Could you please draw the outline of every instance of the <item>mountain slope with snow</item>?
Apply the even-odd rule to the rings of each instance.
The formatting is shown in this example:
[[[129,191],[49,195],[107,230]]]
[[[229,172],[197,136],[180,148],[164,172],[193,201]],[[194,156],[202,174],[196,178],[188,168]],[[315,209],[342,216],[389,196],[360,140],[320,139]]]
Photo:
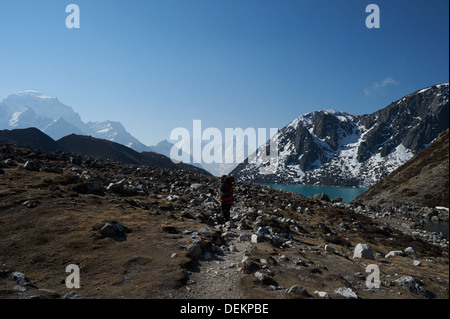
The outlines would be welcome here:
[[[268,161],[253,162],[248,158],[231,172],[240,180],[269,183],[367,187],[375,184],[433,142],[437,135],[449,127],[449,96],[448,83],[433,86],[413,93],[372,114],[357,116],[333,110],[317,111],[300,116],[285,127],[275,136],[278,143],[278,156],[274,157],[276,161],[270,174],[264,174]],[[257,151],[260,155],[268,146],[269,142]]]

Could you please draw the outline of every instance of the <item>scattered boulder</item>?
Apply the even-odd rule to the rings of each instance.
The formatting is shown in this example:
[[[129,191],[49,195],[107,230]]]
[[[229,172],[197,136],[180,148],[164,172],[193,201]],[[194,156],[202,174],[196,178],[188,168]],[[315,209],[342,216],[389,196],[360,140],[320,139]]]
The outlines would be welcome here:
[[[334,253],[336,251],[335,248],[329,245],[325,245],[325,250],[329,252]]]
[[[246,234],[241,234],[239,237],[239,241],[241,242],[245,242],[249,241],[250,237],[250,235]]]
[[[62,297],[62,299],[83,299],[82,296],[80,296],[76,291],[72,291]]]
[[[106,223],[100,230],[100,232],[103,237],[107,237],[112,239],[116,241],[125,241],[126,239],[126,232],[125,228],[121,223],[117,222],[113,222],[109,223]]]
[[[216,232],[208,226],[206,225],[205,225],[197,231],[199,232],[197,233],[204,235],[209,235],[213,236],[216,235]]]
[[[41,166],[40,162],[31,160],[29,161],[27,161],[23,166],[24,169],[31,171],[40,171],[38,170],[42,167]]]
[[[437,297],[431,292],[427,290],[423,287],[423,284],[415,280],[413,277],[409,276],[404,276],[394,281],[404,288],[408,289],[410,292],[416,294],[424,296],[428,298],[433,299]]]
[[[230,231],[226,231],[228,232],[224,232],[222,235],[222,237],[228,239],[235,238],[239,236],[237,233]]]
[[[310,296],[304,287],[303,287],[299,285],[294,285],[286,290],[286,293],[293,294],[302,295],[307,297],[311,297]]]
[[[212,254],[208,251],[206,251],[203,255],[203,257],[202,255],[203,260],[208,261],[212,261],[213,259],[213,258]]]
[[[270,276],[264,273],[257,271],[255,274],[255,276],[258,280],[261,283],[265,285],[277,285],[276,281]]]
[[[12,278],[17,281],[15,282],[20,285],[25,286],[29,284],[29,279],[25,274],[18,272],[13,272],[12,274]]]
[[[191,244],[187,247],[187,249],[188,253],[191,258],[198,258],[200,257],[202,253],[202,249],[200,245],[201,244],[195,243]]]
[[[367,244],[363,244],[359,243],[355,248],[354,250],[354,254],[353,258],[362,258],[375,260],[371,247]]]
[[[402,251],[398,250],[394,251],[390,251],[387,255],[386,253],[385,258],[388,258],[394,256],[403,256],[406,254]]]
[[[244,256],[242,260],[242,268],[244,273],[249,274],[253,273],[260,269],[260,266],[253,260],[247,256]]]
[[[127,181],[126,179],[122,179],[121,181],[115,183],[111,183],[107,186],[106,190],[119,195],[134,195],[138,193],[138,190],[132,186],[129,186]]]
[[[251,237],[251,243],[258,243],[263,241],[263,237],[257,234],[253,234]]]
[[[329,196],[323,193],[319,194],[314,195],[314,199],[317,200],[328,202],[330,202],[330,200]]]
[[[169,195],[166,199],[170,202],[175,202],[180,200],[181,199],[180,196],[176,195]]]
[[[197,183],[195,183],[191,185],[190,188],[195,191],[198,191],[203,189],[203,184]]]
[[[17,164],[14,160],[10,159],[7,159],[3,161],[2,164],[6,167],[13,167],[17,166]]]
[[[28,208],[33,208],[37,207],[40,203],[39,201],[33,200],[28,200],[24,202],[23,201],[22,205]]]
[[[357,299],[358,298],[355,292],[350,288],[346,288],[340,287],[342,288],[338,288],[334,293],[338,295],[342,296],[348,299],[353,298],[353,299]]]
[[[321,298],[330,299],[330,296],[328,292],[319,291],[315,291],[314,294],[315,295],[316,295]]]

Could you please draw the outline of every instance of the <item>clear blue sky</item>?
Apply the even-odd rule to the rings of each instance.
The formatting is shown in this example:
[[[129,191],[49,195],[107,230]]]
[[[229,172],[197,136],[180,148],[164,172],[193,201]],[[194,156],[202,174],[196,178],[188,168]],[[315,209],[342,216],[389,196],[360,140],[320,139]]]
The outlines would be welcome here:
[[[128,131],[148,146],[169,137],[171,130],[180,126],[192,130],[192,119],[201,119],[204,127],[281,128],[297,117],[310,111],[333,108],[355,114],[370,113],[413,91],[435,84],[449,81],[449,2],[445,0],[193,0],[40,0],[0,0],[0,100],[16,91],[32,89],[50,96],[55,96],[78,112],[84,121],[114,120],[122,122]],[[376,3],[381,10],[381,29],[369,29],[365,27],[366,5]],[[81,29],[67,29],[65,7],[71,3],[78,4],[81,15]]]

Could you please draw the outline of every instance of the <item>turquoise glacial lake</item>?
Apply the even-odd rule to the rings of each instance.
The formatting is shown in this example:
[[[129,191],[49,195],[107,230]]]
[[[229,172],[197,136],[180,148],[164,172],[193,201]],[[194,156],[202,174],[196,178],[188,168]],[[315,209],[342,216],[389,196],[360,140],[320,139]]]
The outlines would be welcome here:
[[[368,190],[368,188],[361,188],[341,187],[319,186],[295,185],[273,184],[266,184],[275,189],[288,191],[300,194],[307,197],[322,193],[326,194],[331,199],[338,197],[342,198],[343,202],[350,202],[354,200],[354,199]]]

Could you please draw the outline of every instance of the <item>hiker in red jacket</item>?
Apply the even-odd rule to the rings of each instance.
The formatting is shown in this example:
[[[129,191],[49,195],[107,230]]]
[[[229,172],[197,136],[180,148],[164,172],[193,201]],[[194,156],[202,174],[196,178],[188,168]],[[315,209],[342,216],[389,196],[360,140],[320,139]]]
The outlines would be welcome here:
[[[219,196],[221,203],[221,209],[225,222],[229,221],[230,219],[230,210],[233,203],[233,187],[234,179],[232,176],[222,175],[220,181],[219,192]]]

